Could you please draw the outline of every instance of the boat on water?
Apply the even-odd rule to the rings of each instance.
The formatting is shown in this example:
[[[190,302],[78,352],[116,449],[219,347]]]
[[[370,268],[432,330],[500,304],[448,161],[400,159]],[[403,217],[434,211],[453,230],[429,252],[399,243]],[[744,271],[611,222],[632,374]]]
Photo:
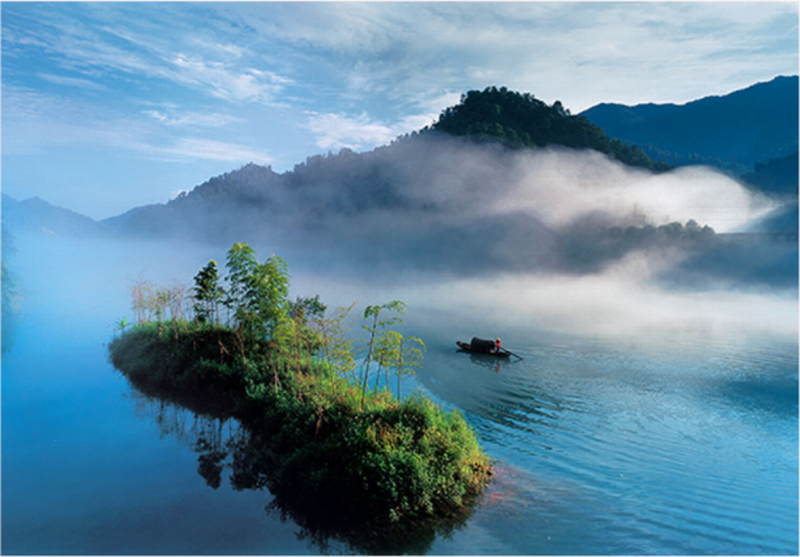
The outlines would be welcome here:
[[[455,342],[462,350],[472,352],[479,353],[502,358],[507,358],[512,354],[503,348],[498,349],[494,341],[485,340],[474,337],[469,343],[458,341]]]

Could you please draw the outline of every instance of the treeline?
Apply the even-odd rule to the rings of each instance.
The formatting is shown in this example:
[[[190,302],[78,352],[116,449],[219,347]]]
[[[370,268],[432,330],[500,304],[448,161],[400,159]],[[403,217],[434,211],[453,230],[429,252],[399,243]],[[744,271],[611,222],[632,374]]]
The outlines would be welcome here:
[[[181,289],[132,288],[134,308],[156,308],[137,311],[137,325],[112,341],[110,349],[113,364],[142,391],[181,402],[199,399],[224,414],[238,418],[257,441],[267,463],[259,474],[272,491],[294,501],[301,513],[315,515],[324,511],[325,519],[390,523],[458,512],[471,503],[491,476],[491,465],[460,412],[447,412],[419,394],[400,398],[401,378],[414,374],[423,359],[424,343],[397,330],[407,306],[399,300],[364,308],[362,328],[366,338],[359,343],[352,337],[347,320],[353,306],[338,309],[331,317],[318,296],[289,300],[289,273],[285,261],[275,255],[260,263],[249,245],[238,242],[227,254],[224,278],[213,259],[196,274],[190,294],[191,319],[186,307],[177,303]],[[397,379],[396,397],[388,386],[391,374]]]
[[[798,197],[798,177],[800,165],[797,152],[787,157],[772,159],[765,163],[756,163],[754,171],[741,176],[742,180],[753,189],[779,198]]]
[[[677,248],[691,254],[701,253],[718,244],[718,238],[714,229],[706,225],[702,226],[692,219],[685,224],[674,222],[658,226],[650,224],[622,227],[609,227],[603,224],[587,222],[584,226],[575,226],[568,230],[559,238],[560,270],[568,272],[580,273],[599,272],[611,262],[616,261],[633,252],[662,251]]]
[[[579,149],[592,149],[606,154],[626,164],[661,171],[670,170],[670,166],[662,162],[653,162],[638,146],[632,146],[606,136],[602,129],[592,124],[585,117],[571,115],[558,100],[551,106],[529,94],[510,91],[504,87],[488,87],[482,91],[470,91],[461,97],[460,104],[444,110],[431,129],[459,136],[466,136],[481,140],[491,139],[500,141],[512,147],[544,147],[548,145],[558,145]]]

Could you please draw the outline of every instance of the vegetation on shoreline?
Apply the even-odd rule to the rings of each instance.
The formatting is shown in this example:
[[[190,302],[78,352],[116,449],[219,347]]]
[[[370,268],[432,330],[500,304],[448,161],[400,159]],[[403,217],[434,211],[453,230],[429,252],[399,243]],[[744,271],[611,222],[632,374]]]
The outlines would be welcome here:
[[[247,244],[234,244],[227,256],[227,287],[223,287],[213,261],[195,276],[193,319],[185,319],[186,311],[160,289],[142,288],[140,282],[133,290],[137,324],[110,343],[111,362],[143,392],[202,407],[213,415],[237,418],[248,431],[263,460],[262,480],[274,495],[290,500],[301,515],[344,524],[396,524],[461,513],[486,485],[492,472],[489,458],[482,452],[470,427],[458,411],[448,413],[419,393],[400,400],[387,387],[390,373],[395,373],[398,383],[420,363],[423,342],[393,330],[406,306],[397,300],[380,306],[368,306],[364,313],[369,340],[365,365],[359,370],[344,322],[353,307],[341,309],[332,317],[326,317],[326,308],[317,297],[288,301],[289,274],[284,261],[274,256],[260,264]]]

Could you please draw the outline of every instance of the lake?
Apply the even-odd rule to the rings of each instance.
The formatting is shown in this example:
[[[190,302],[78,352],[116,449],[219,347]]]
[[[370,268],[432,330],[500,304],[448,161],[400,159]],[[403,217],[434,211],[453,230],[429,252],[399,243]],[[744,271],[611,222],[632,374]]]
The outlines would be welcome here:
[[[604,301],[618,295],[616,282],[586,294],[587,283],[545,282],[532,276],[456,280],[427,276],[380,286],[361,284],[347,276],[335,281],[301,271],[288,258],[297,295],[318,293],[342,306],[358,298],[360,307],[398,297],[409,302],[408,331],[423,338],[428,346],[424,368],[402,388],[405,394],[417,387],[446,407],[461,410],[496,463],[496,476],[469,518],[452,532],[408,546],[430,554],[796,554],[798,550],[798,360],[796,292],[715,292],[704,296],[645,288],[624,296],[638,302],[613,313]],[[199,444],[237,435],[235,424],[212,422],[138,394],[108,362],[107,345],[121,316],[132,318],[126,288],[141,273],[156,281],[180,280],[186,284],[209,258],[223,259],[222,253],[144,245],[129,249],[108,242],[97,245],[20,239],[11,266],[24,297],[13,340],[2,359],[2,552],[9,554],[304,554],[353,552],[346,537],[314,538],[292,520],[268,509],[273,497],[265,490],[233,489],[226,468],[217,487],[200,474]],[[519,357],[500,362],[457,351],[454,340],[497,335]],[[554,302],[559,287],[575,295]],[[647,311],[630,311],[648,300]]]

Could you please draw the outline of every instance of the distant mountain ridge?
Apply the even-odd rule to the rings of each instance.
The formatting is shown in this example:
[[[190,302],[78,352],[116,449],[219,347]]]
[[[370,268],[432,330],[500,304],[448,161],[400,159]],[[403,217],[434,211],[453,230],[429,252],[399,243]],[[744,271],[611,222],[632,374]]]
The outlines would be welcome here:
[[[790,156],[798,151],[798,76],[779,76],[770,81],[756,84],[723,96],[710,96],[681,105],[669,104],[645,104],[634,106],[601,103],[580,114],[604,130],[608,136],[640,147],[651,159],[662,160],[672,165],[703,164],[714,166],[738,175],[753,171],[756,164]]]
[[[98,233],[105,229],[102,225],[89,217],[64,208],[53,205],[38,197],[34,197],[21,201],[12,198],[6,194],[2,194],[2,212],[3,224],[13,231],[20,231],[33,232],[58,236],[85,236]]]

